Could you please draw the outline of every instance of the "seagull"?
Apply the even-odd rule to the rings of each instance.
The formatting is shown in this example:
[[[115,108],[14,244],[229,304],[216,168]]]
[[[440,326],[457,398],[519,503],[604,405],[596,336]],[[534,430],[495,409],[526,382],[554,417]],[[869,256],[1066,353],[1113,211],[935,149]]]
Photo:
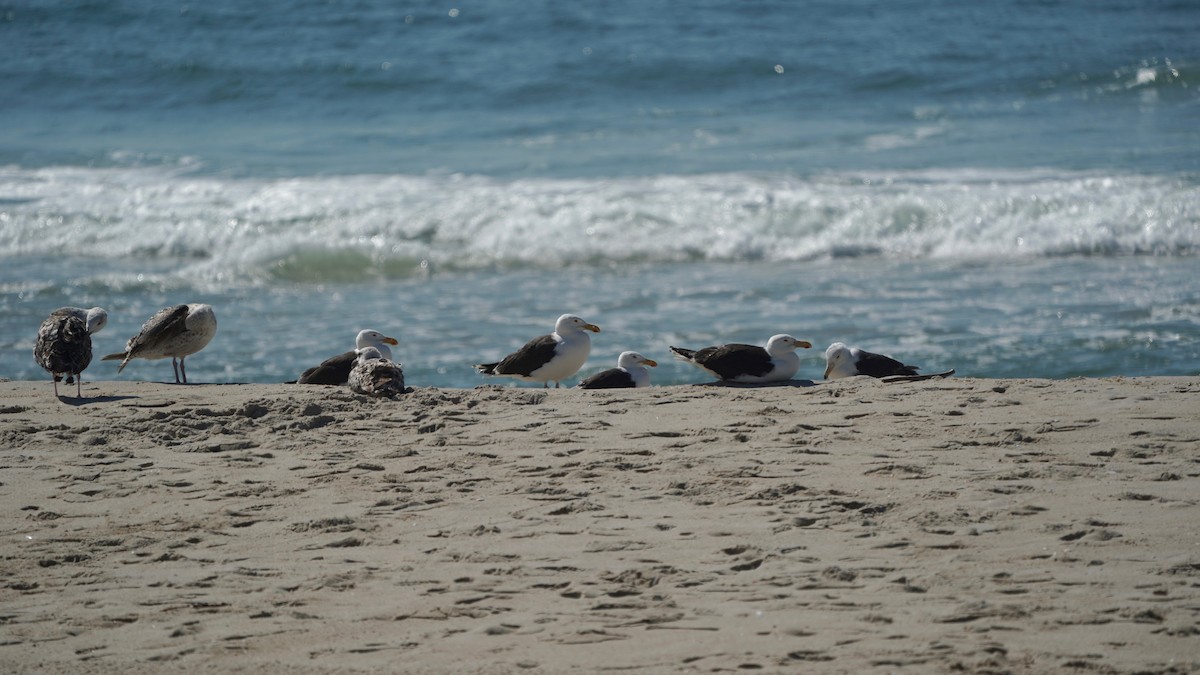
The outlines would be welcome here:
[[[392,353],[388,345],[394,346],[399,344],[395,338],[387,336],[376,330],[367,329],[359,332],[355,340],[356,349],[328,358],[317,366],[305,370],[296,382],[303,384],[339,385],[347,383],[351,371],[361,351],[369,347],[375,349],[383,359],[392,360]]]
[[[657,367],[657,362],[648,358],[637,352],[631,351],[625,351],[620,354],[617,361],[617,367],[602,371],[585,379],[578,384],[578,388],[588,389],[629,388],[646,387],[650,386],[650,374],[646,366]]]
[[[77,386],[77,398],[81,398],[81,374],[92,361],[92,345],[91,336],[104,328],[107,322],[107,312],[98,306],[88,309],[73,307],[63,307],[52,312],[40,325],[33,352],[36,362],[53,376],[55,397],[59,397],[57,385],[65,374],[67,384],[75,382]]]
[[[825,353],[827,367],[824,374],[825,380],[830,380],[861,375],[865,375],[876,378],[897,378],[902,380],[925,379],[948,376],[954,374],[954,370],[924,375],[918,374],[918,367],[904,364],[888,356],[865,351],[855,347],[850,347],[840,342],[835,342],[828,347]]]
[[[553,333],[532,339],[517,351],[497,362],[475,365],[476,370],[482,374],[493,376],[506,376],[527,381],[542,382],[545,389],[552,380],[558,389],[562,380],[575,374],[584,364],[590,352],[590,338],[586,332],[601,332],[599,327],[571,314],[564,314],[557,319]]]
[[[770,338],[765,349],[758,346],[737,343],[694,350],[671,346],[671,350],[682,360],[690,362],[721,380],[744,383],[760,383],[790,380],[800,368],[800,358],[794,349],[811,347],[810,343],[785,334],[777,334]]]
[[[117,373],[122,371],[129,361],[136,358],[153,359],[171,358],[176,383],[187,383],[184,361],[186,357],[201,350],[211,341],[217,330],[217,322],[212,307],[207,304],[193,303],[177,305],[160,310],[145,322],[137,335],[129,340],[123,352],[104,356],[102,360],[121,360]]]
[[[360,350],[348,377],[349,388],[354,392],[374,397],[393,397],[405,393],[404,375],[401,365],[383,356],[376,347],[367,347]]]

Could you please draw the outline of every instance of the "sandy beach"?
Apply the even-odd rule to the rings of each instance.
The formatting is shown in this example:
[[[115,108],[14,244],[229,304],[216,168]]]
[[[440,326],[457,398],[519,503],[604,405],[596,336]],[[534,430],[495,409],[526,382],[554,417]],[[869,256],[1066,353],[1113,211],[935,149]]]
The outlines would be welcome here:
[[[0,579],[0,665],[9,673],[99,672],[492,673],[622,672],[1189,673],[1200,666],[1200,378],[1029,380],[950,379],[893,384],[859,378],[828,383],[754,387],[692,385],[605,391],[486,386],[474,389],[418,389],[397,400],[366,399],[341,388],[288,385],[186,385],[87,380],[83,400],[53,398],[50,381],[0,383]]]

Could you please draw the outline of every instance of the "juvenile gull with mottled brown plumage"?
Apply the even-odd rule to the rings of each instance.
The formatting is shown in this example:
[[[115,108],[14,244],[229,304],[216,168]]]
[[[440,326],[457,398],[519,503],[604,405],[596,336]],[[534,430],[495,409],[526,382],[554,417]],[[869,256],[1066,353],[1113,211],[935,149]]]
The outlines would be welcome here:
[[[384,397],[393,398],[406,392],[403,370],[401,365],[383,356],[376,347],[367,347],[359,351],[356,361],[348,376],[349,388],[356,393],[379,398]]]
[[[56,310],[40,325],[33,352],[36,362],[53,376],[55,396],[58,397],[57,384],[65,376],[68,384],[74,380],[77,386],[77,398],[81,398],[81,374],[92,361],[92,347],[91,336],[101,330],[107,323],[107,312],[99,307],[85,309],[74,307],[64,307]]]
[[[361,352],[368,347],[376,349],[381,358],[391,360],[392,353],[388,345],[398,345],[398,340],[371,329],[364,329],[357,334],[355,341],[355,349],[329,358],[318,365],[305,370],[296,381],[301,384],[339,385],[347,383],[351,371],[355,365]]]

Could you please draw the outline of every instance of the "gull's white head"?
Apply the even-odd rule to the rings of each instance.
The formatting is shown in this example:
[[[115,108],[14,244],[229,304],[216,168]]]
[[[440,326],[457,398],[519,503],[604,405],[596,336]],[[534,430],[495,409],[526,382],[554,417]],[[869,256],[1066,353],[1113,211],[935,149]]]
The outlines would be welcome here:
[[[581,333],[585,331],[600,333],[600,328],[593,324],[589,323],[577,316],[569,314],[564,314],[557,319],[555,326],[555,332],[561,336],[566,334]]]
[[[646,367],[657,367],[657,362],[646,357],[636,351],[625,351],[619,355],[617,364],[619,369],[625,371],[633,382],[633,386],[639,388],[652,386],[650,374]]]
[[[86,329],[89,335],[97,333],[106,326],[108,317],[106,310],[99,307],[94,307],[88,310],[85,317]]]
[[[786,334],[778,334],[771,337],[767,342],[766,351],[773,356],[781,356],[798,348],[811,348],[811,343],[798,339]]]
[[[644,366],[656,367],[658,365],[656,361],[649,359],[638,352],[630,351],[625,351],[618,356],[617,367],[628,369],[633,367]]]
[[[398,341],[394,338],[387,336],[377,331],[368,329],[359,332],[355,342],[357,351],[368,347],[375,348],[382,357],[390,360],[393,356],[388,345],[398,345]]]
[[[825,356],[827,366],[824,375],[825,380],[854,376],[858,373],[853,361],[853,355],[851,349],[841,342],[834,342],[826,349]]]

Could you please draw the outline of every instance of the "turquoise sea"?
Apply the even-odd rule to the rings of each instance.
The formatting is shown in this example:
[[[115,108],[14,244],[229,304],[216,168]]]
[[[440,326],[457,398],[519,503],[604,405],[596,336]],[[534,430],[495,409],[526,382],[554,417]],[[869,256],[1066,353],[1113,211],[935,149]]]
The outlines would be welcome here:
[[[570,311],[602,326],[584,374],[612,366],[619,351],[633,348],[659,360],[658,384],[704,381],[699,371],[671,360],[666,346],[754,342],[784,331],[814,343],[799,377],[820,378],[824,345],[840,340],[932,369],[984,378],[1200,374],[1200,40],[1200,5],[1193,2],[695,2],[370,2],[366,0],[207,2],[9,0],[0,11],[0,378],[48,379],[30,356],[39,321],[62,304],[106,307],[110,325],[94,339],[99,352],[117,351],[155,309],[178,302],[210,302],[221,326],[211,346],[188,360],[190,379],[211,382],[276,382],[349,347],[359,328],[375,328],[401,340],[396,352],[413,386],[470,387],[484,382],[470,364],[501,357]],[[166,362],[135,362],[118,376],[114,364],[96,361],[87,379],[172,379]]]

